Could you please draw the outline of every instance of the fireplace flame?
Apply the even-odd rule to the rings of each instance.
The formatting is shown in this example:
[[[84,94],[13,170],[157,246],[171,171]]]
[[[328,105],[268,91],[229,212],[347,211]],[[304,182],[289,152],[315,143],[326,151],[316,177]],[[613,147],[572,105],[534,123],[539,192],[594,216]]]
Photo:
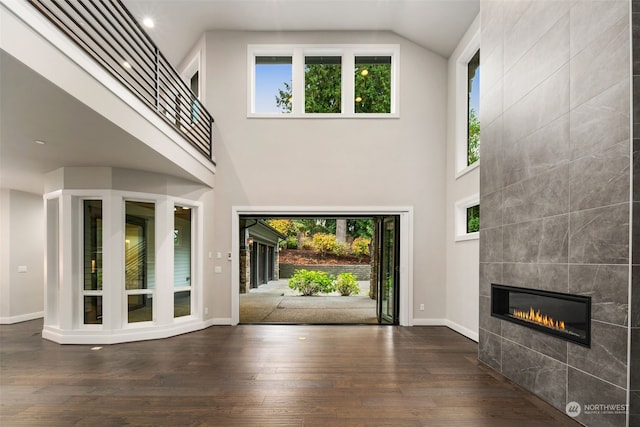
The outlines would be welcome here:
[[[547,315],[542,315],[540,310],[535,310],[532,306],[528,311],[522,310],[514,310],[512,314],[514,317],[531,322],[543,325],[552,328],[563,330],[565,330],[565,322],[563,321],[556,320],[551,317]]]

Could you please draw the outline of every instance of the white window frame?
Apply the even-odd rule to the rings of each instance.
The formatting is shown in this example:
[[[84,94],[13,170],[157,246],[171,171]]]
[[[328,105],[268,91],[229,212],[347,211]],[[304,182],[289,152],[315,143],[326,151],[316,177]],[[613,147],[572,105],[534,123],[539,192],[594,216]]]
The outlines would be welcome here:
[[[480,30],[478,30],[464,48],[461,53],[456,59],[455,92],[455,163],[456,179],[470,172],[480,166],[481,159],[471,165],[467,165],[468,133],[468,64],[475,54],[480,48]]]
[[[79,297],[77,300],[77,309],[78,311],[77,324],[80,329],[102,329],[105,322],[105,309],[104,276],[103,277],[103,286],[101,290],[84,290],[84,253],[85,249],[84,240],[84,229],[85,225],[84,210],[84,201],[101,201],[102,205],[103,225],[102,233],[103,251],[103,263],[104,261],[104,246],[105,240],[104,236],[105,212],[105,198],[102,196],[74,196],[71,198],[77,201],[77,206],[74,210],[78,216],[77,224],[79,224],[78,235],[78,246],[79,250],[77,256],[78,263],[77,272],[79,280]],[[84,296],[98,296],[102,298],[103,315],[101,324],[92,324],[84,323]]]
[[[479,239],[479,232],[467,233],[467,209],[474,206],[479,205],[479,194],[474,194],[474,195],[459,201],[455,205],[455,240],[456,242],[460,241],[475,240]]]
[[[125,275],[126,257],[126,251],[123,251],[122,264],[123,308],[123,315],[122,324],[128,327],[140,327],[156,323],[157,311],[156,296],[157,280],[153,288],[141,289],[126,289],[126,279]],[[150,295],[152,299],[152,316],[151,321],[129,322],[128,317],[128,295]],[[152,198],[146,198],[128,197],[124,196],[121,203],[122,209],[122,237],[125,238],[126,234],[126,203],[131,202],[150,203],[154,205],[154,267],[156,269],[153,276],[157,278],[157,267],[158,251],[156,238],[157,232],[158,204],[158,199]],[[124,243],[124,239],[120,242]]]
[[[327,118],[399,118],[399,78],[400,46],[396,44],[363,44],[349,45],[343,44],[321,45],[257,45],[249,44],[247,48],[248,79],[247,102],[247,118]],[[341,113],[304,113],[304,66],[305,56],[342,56],[341,103]],[[292,60],[292,113],[255,113],[255,58],[260,56],[290,56]],[[356,113],[354,105],[355,89],[354,69],[356,56],[391,56],[391,113]]]

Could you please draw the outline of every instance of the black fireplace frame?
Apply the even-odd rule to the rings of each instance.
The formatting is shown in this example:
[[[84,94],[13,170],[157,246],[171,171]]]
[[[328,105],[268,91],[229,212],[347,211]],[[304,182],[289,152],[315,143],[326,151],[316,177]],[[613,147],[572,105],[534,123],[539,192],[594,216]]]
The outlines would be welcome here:
[[[547,291],[496,284],[491,283],[491,316],[533,329],[590,348],[591,340],[591,297],[578,295]],[[586,306],[585,338],[568,334],[545,326],[519,319],[515,317],[502,314],[509,311],[509,292],[520,293],[524,293],[534,295],[582,303]]]

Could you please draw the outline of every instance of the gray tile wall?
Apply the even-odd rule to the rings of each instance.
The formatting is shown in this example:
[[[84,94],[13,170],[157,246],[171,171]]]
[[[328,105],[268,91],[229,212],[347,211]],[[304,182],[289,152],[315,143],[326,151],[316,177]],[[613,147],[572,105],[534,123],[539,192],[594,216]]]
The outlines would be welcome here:
[[[631,367],[640,372],[640,314],[629,307],[630,191],[631,169],[629,0],[522,0],[481,0],[481,108],[482,138],[481,151],[480,310],[479,359],[564,412],[568,402],[577,401],[586,409],[589,404],[627,404],[628,356],[629,327],[633,327]],[[491,282],[592,296],[592,347],[588,348],[490,317],[490,287]],[[577,416],[578,421],[589,426],[626,426],[625,413],[603,413],[592,408]],[[640,63],[634,43],[634,75],[640,73]],[[640,373],[631,377],[632,389],[640,390]],[[634,108],[635,127],[640,128],[640,108]],[[633,288],[640,291],[640,276],[633,274]],[[640,157],[640,140],[634,140],[634,156]],[[633,306],[638,307],[640,292],[633,292]],[[640,274],[640,250],[633,261]],[[638,35],[640,24],[634,17],[634,38]],[[631,395],[631,402],[640,402],[640,391]],[[640,206],[640,194],[634,193],[634,201]],[[631,425],[640,425],[640,420],[631,418]],[[640,235],[640,227],[633,227],[634,235]],[[640,170],[633,169],[633,177],[640,176]],[[634,93],[640,90],[634,83]]]
[[[632,0],[632,51],[633,119],[633,199],[632,242],[633,246],[632,255],[632,262],[631,317],[630,321],[631,333],[630,370],[630,395],[629,400],[630,426],[640,426],[640,0]]]

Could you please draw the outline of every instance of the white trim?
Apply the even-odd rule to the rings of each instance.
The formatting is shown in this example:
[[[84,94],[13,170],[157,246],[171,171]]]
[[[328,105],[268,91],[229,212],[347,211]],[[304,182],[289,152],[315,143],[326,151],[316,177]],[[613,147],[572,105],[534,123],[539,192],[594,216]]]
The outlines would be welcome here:
[[[164,325],[160,326],[154,325],[150,322],[141,322],[138,324],[130,324],[129,327],[118,330],[113,330],[106,334],[100,331],[83,329],[77,330],[63,330],[55,326],[45,325],[42,332],[42,338],[61,344],[112,344],[166,338],[207,328],[211,326],[206,322],[199,320],[184,322],[179,322],[169,325]]]
[[[449,320],[446,320],[446,326],[460,334],[476,342],[476,344],[479,340],[479,336],[478,332],[475,332],[463,326]]]
[[[448,328],[478,343],[479,338],[478,333],[471,330],[447,319],[431,319],[417,318],[413,320],[414,326],[443,326]]]
[[[479,205],[479,195],[477,192],[476,194],[461,200],[455,203],[454,215],[455,237],[456,242],[462,241],[475,240],[479,239],[479,232],[467,233],[466,229],[467,219],[467,209],[474,206]]]
[[[476,165],[477,162],[471,165],[467,165],[467,142],[468,101],[467,97],[468,89],[467,69],[468,63],[475,54],[480,48],[480,36],[481,32],[479,26],[475,32],[456,59],[454,103],[455,105],[455,133],[454,131],[455,143],[454,169],[456,172],[456,179],[462,176],[470,171],[472,166]]]
[[[400,296],[398,317],[400,326],[412,326],[414,321],[413,316],[413,206],[369,206],[347,207],[343,206],[331,207],[325,206],[321,207],[289,206],[231,206],[231,248],[232,252],[231,267],[231,324],[236,326],[239,322],[239,256],[239,222],[240,215],[261,215],[272,216],[301,214],[308,215],[369,215],[373,216],[384,215],[398,215],[400,219],[400,277],[399,292]]]
[[[247,118],[267,118],[288,119],[293,118],[334,119],[338,118],[379,119],[399,118],[399,80],[400,44],[331,44],[327,45],[313,44],[278,44],[274,45],[248,44],[247,49],[248,83],[247,94]],[[304,113],[304,57],[310,55],[342,56],[342,80],[341,113]],[[353,67],[356,56],[375,55],[391,56],[391,86],[390,113],[355,113],[353,102],[354,96]],[[256,56],[290,56],[292,60],[292,113],[255,113],[255,60]]]
[[[36,312],[6,317],[0,317],[0,324],[13,324],[27,321],[42,318],[44,317],[44,311],[39,311],[41,312]]]
[[[474,163],[468,166],[456,173],[455,178],[457,179],[471,172],[476,169],[480,166],[480,160],[479,160]]]

